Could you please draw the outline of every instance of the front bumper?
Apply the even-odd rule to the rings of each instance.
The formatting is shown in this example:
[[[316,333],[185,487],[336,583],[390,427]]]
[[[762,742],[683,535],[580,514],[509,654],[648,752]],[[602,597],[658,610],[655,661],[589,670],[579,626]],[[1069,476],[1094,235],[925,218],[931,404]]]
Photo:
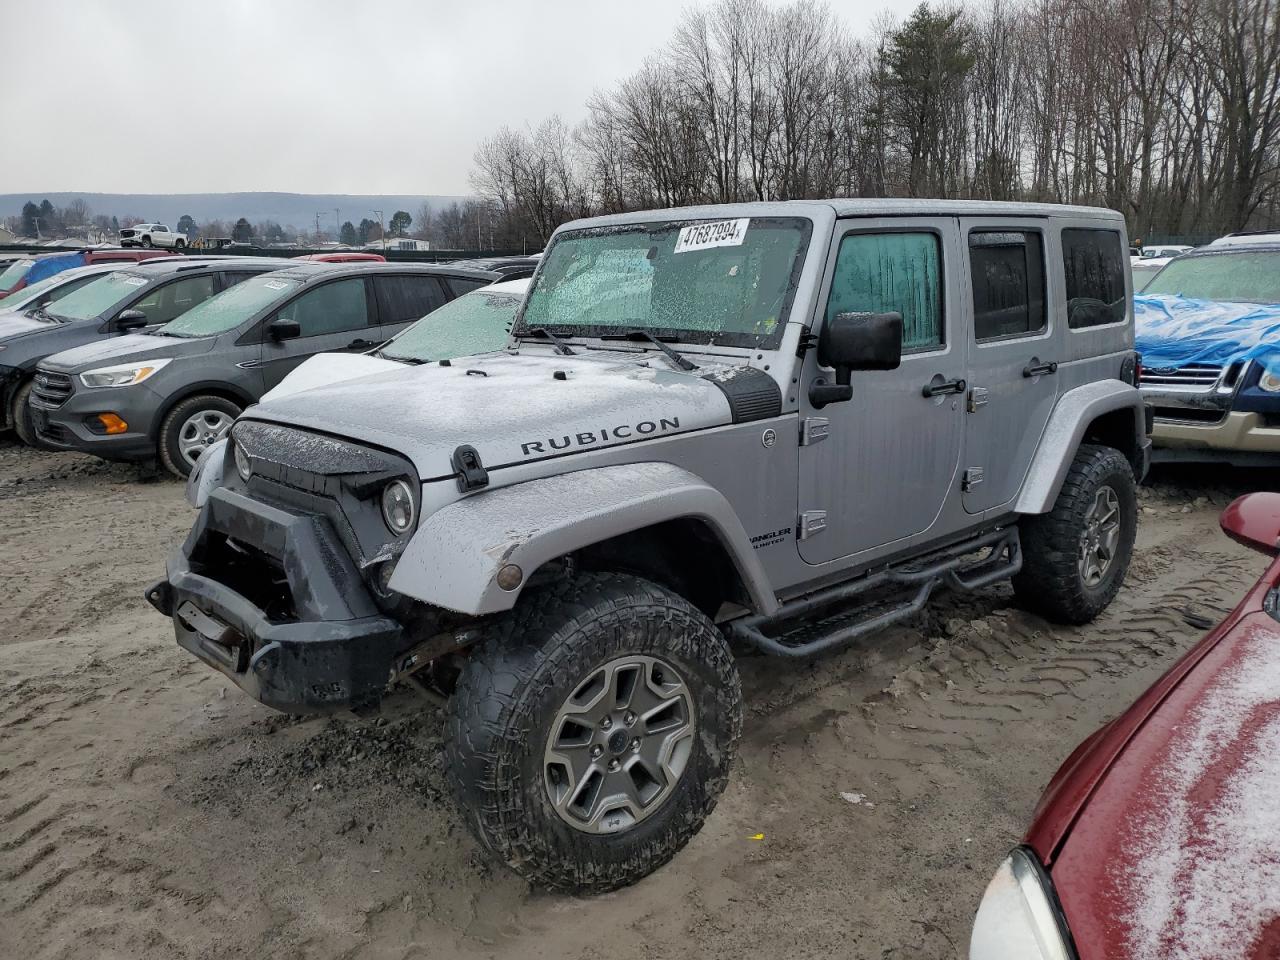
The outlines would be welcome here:
[[[1219,422],[1206,424],[1157,418],[1154,422],[1152,436],[1157,446],[1175,452],[1169,459],[1191,460],[1196,459],[1248,459],[1229,456],[1209,456],[1215,453],[1272,456],[1280,459],[1280,425],[1269,425],[1268,417],[1260,412],[1228,412]]]
[[[72,391],[61,403],[43,400],[38,390],[32,395],[30,406],[36,433],[41,443],[51,449],[74,450],[92,454],[103,459],[132,462],[156,457],[156,416],[164,399],[145,385],[110,388],[84,388],[78,385],[76,375],[62,374],[70,378]],[[113,413],[129,424],[126,432],[110,435],[90,429],[89,424],[96,414]]]
[[[378,610],[326,517],[291,512],[221,487],[209,496],[186,542],[169,560],[166,578],[146,590],[147,601],[173,620],[177,642],[264,705],[289,713],[327,713],[345,709],[372,709],[380,703],[396,656],[406,646],[401,625]],[[227,557],[255,557],[256,569],[240,571],[238,585],[258,583],[276,573],[293,609],[286,614],[277,609],[270,611],[231,582],[237,580]]]

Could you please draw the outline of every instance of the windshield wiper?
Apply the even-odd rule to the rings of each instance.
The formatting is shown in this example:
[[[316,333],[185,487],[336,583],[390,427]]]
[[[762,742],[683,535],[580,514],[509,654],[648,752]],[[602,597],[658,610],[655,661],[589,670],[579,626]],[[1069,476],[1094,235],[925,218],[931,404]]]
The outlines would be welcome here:
[[[600,340],[648,341],[657,347],[682,370],[689,371],[699,369],[698,365],[689,360],[667,344],[664,339],[673,341],[677,338],[660,338],[647,330],[636,328],[617,334],[604,334],[600,336]]]
[[[561,337],[547,328],[543,327],[529,329],[525,331],[527,335],[538,337],[544,337],[551,340],[555,345],[556,350],[559,354],[567,356],[576,354]]]

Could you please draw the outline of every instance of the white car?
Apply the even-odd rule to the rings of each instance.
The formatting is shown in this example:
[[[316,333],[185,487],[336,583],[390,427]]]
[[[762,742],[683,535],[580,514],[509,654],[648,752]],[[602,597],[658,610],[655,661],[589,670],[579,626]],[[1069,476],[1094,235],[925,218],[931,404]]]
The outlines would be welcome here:
[[[142,223],[121,230],[119,236],[121,246],[126,247],[136,246],[181,249],[187,246],[188,238],[183,234],[172,231],[167,225],[156,223]]]
[[[1132,259],[1136,262],[1157,259],[1166,260],[1192,250],[1190,245],[1150,245],[1142,248],[1140,256]]]
[[[1211,242],[1210,246],[1230,246],[1263,243],[1275,243],[1280,242],[1280,232],[1272,231],[1248,231],[1225,235]]]

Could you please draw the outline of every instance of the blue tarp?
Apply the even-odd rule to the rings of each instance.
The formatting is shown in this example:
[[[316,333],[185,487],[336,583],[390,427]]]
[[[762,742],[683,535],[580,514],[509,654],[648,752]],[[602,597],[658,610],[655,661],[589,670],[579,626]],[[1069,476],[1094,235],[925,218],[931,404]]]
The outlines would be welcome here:
[[[87,261],[84,252],[73,252],[64,254],[48,256],[35,261],[26,276],[28,286],[66,270],[84,266]]]
[[[1135,295],[1135,346],[1146,368],[1179,368],[1196,362],[1224,366],[1234,362],[1257,360],[1271,373],[1280,373],[1280,305],[1200,300],[1171,295]]]

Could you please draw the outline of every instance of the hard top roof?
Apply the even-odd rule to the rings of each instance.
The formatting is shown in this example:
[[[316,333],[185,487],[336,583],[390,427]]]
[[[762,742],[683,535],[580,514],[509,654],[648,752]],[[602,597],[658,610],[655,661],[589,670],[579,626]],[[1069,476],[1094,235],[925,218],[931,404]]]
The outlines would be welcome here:
[[[771,217],[804,216],[808,213],[821,211],[825,216],[848,217],[945,216],[1059,217],[1066,218],[1099,219],[1123,223],[1123,216],[1117,211],[1100,207],[1002,201],[899,198],[837,198],[821,200],[804,200],[705,205],[633,212],[579,220],[566,224],[567,229],[601,225],[650,222],[657,220],[709,220],[748,217]]]

